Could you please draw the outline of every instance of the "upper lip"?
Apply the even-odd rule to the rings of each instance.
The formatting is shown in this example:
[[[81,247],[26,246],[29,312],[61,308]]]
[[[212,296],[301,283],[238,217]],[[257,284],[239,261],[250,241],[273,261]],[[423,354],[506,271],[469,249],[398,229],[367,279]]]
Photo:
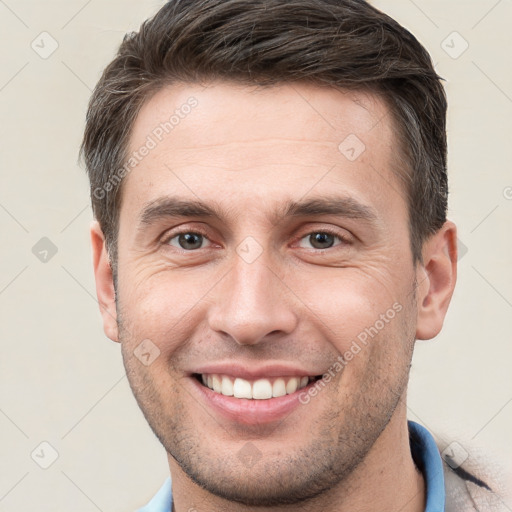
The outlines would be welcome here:
[[[235,378],[242,378],[248,380],[255,380],[264,378],[281,377],[303,377],[305,376],[312,377],[320,375],[324,372],[314,372],[300,367],[274,363],[264,364],[260,364],[256,367],[254,363],[250,365],[246,364],[220,363],[205,365],[195,369],[191,374],[218,374],[231,376]]]

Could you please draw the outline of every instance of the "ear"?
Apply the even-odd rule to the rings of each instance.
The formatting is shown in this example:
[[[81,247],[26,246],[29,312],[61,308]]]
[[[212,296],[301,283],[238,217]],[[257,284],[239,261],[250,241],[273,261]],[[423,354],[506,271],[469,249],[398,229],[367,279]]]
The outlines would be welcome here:
[[[96,291],[101,314],[103,319],[104,332],[112,341],[119,342],[118,335],[117,313],[115,299],[115,292],[112,272],[106,247],[104,235],[98,222],[94,220],[91,224],[90,230],[93,258],[93,263],[96,286]]]
[[[440,230],[425,242],[422,252],[423,258],[423,264],[418,264],[417,273],[418,288],[417,299],[417,318],[416,339],[428,340],[434,337],[440,332],[455,287],[457,272],[457,233],[455,224],[447,220]]]

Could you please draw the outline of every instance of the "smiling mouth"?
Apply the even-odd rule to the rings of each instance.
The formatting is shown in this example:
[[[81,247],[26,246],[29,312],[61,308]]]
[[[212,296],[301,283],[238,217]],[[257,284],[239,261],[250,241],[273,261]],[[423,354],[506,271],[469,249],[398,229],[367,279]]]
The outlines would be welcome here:
[[[323,376],[292,376],[269,378],[262,378],[254,380],[249,380],[222,374],[196,374],[192,375],[197,381],[214,392],[221,395],[244,399],[257,400],[263,400],[280,397],[291,394],[305,387],[310,383],[319,379]]]

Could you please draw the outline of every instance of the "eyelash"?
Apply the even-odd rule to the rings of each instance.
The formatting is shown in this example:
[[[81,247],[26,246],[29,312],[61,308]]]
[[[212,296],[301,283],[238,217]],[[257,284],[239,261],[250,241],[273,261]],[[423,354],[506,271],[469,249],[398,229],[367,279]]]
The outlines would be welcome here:
[[[324,228],[325,229],[313,230],[308,232],[294,239],[294,244],[313,234],[321,233],[330,235],[336,238],[341,242],[339,245],[345,244],[346,246],[352,242],[347,237],[332,229]],[[206,233],[200,229],[187,229],[176,232],[174,232],[164,237],[162,240],[162,245],[170,245],[171,240],[183,234],[190,233],[200,235],[211,242]],[[337,245],[323,249],[305,248],[308,250],[325,252],[330,249],[334,249]],[[183,252],[194,252],[200,250],[198,249],[188,250],[172,246],[175,249],[181,250]]]

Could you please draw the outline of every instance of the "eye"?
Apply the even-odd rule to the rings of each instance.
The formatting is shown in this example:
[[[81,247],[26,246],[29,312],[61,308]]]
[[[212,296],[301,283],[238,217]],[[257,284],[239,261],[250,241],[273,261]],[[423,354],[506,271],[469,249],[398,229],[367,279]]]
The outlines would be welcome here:
[[[196,232],[190,231],[178,233],[168,239],[166,243],[175,247],[185,250],[191,250],[200,249],[204,241],[209,241],[204,234]]]
[[[342,243],[349,243],[346,239],[340,235],[329,231],[318,231],[307,234],[308,235],[300,239],[299,246],[304,248],[308,248],[319,249],[328,249],[335,246],[335,240],[338,239]],[[306,243],[312,244],[311,246],[303,245]]]

